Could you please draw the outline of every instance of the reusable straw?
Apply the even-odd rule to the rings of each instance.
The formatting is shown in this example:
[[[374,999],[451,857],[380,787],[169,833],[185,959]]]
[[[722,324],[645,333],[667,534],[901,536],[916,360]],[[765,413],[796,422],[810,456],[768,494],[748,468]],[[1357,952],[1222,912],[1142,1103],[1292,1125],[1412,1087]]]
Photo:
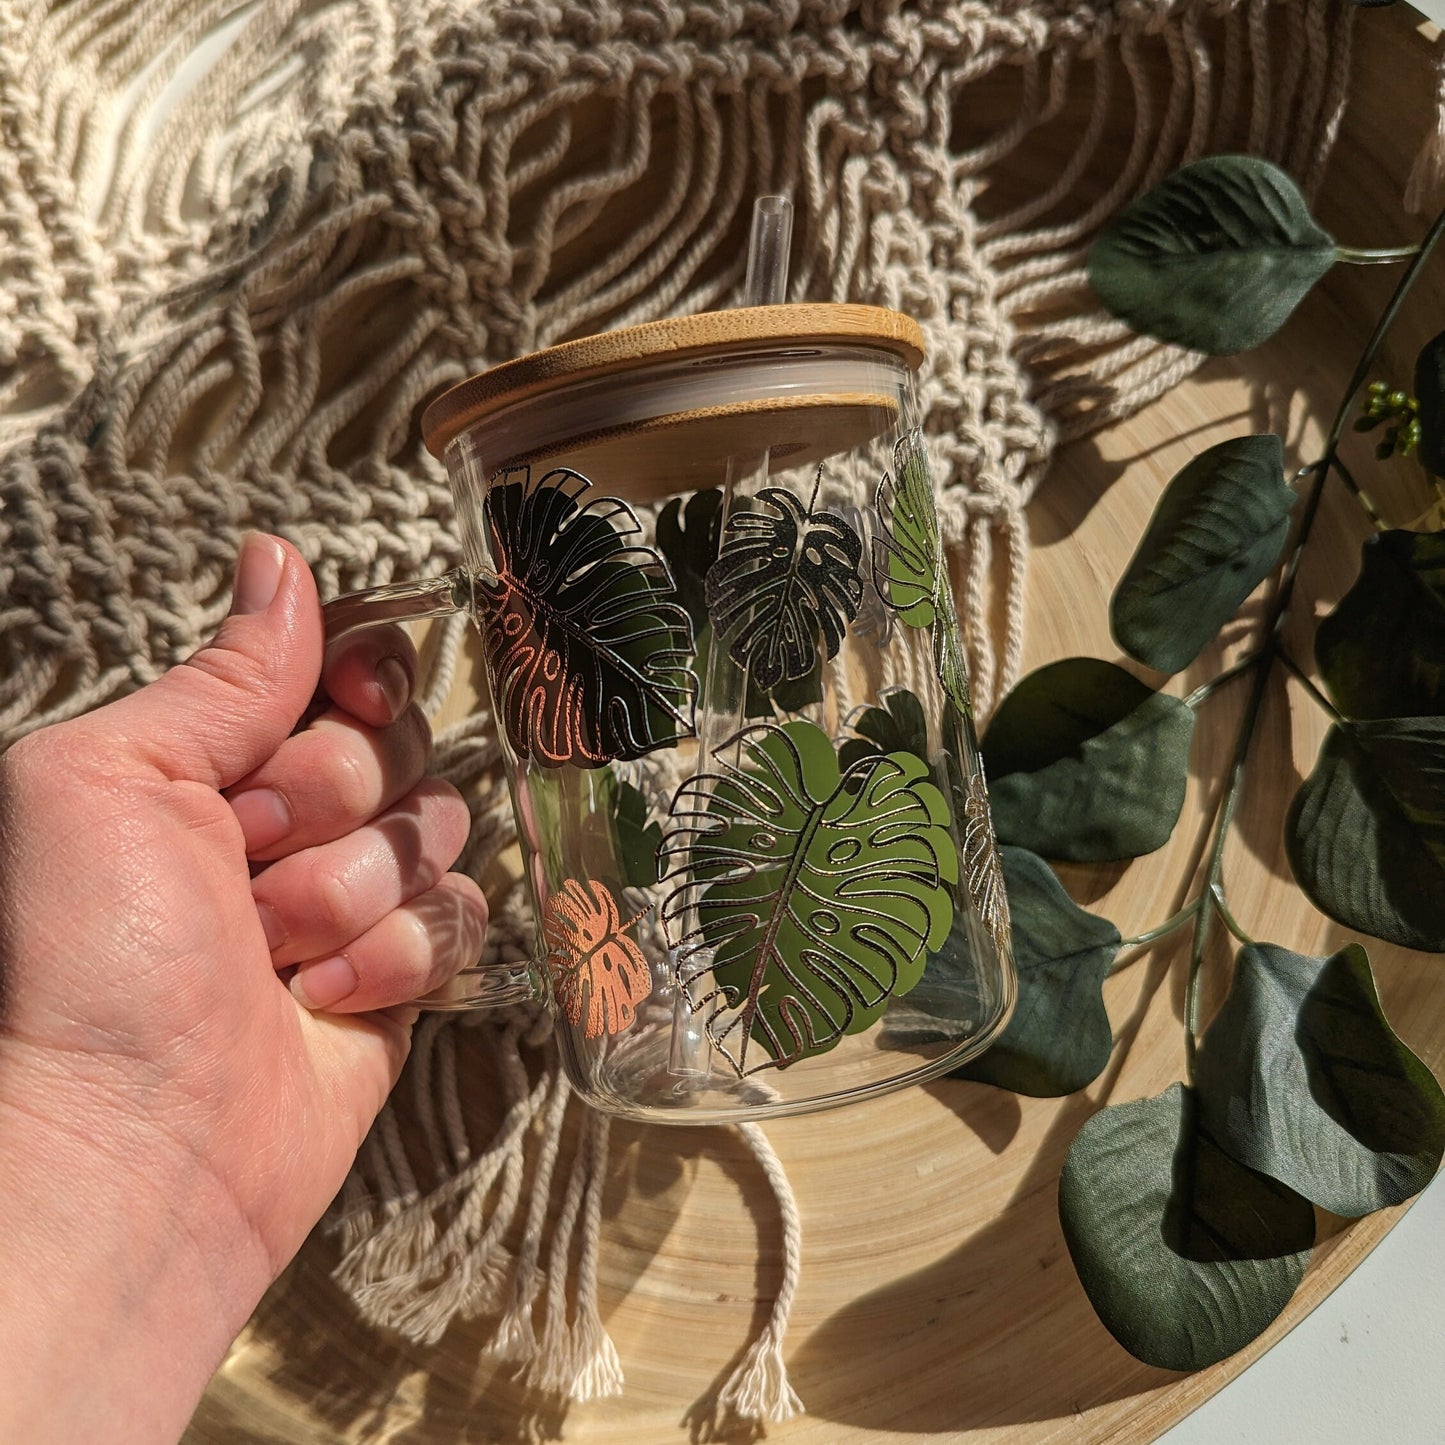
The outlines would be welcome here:
[[[786,299],[793,217],[792,202],[783,194],[757,197],[752,217],[742,306],[778,305]],[[668,1071],[679,1078],[704,1079],[711,1072],[711,1046],[698,1012],[693,1009],[683,971],[689,983],[710,971],[712,951],[693,942],[673,951],[677,983]],[[729,664],[722,659],[724,651],[715,637],[699,704],[699,773],[704,773],[715,746],[741,728],[747,676],[738,678],[735,697],[727,698],[723,707],[716,707],[720,680]],[[724,516],[731,505],[739,476],[738,457],[729,457],[724,490]],[[758,459],[747,458],[746,472],[766,479],[769,457],[765,450]],[[697,938],[696,915],[689,910],[690,935]]]

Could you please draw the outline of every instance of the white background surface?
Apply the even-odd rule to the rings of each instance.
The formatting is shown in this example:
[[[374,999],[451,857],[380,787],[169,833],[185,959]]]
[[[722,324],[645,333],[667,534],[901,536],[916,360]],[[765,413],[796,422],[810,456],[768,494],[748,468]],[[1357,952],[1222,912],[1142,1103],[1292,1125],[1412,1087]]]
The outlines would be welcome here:
[[[1224,1389],[1161,1438],[1168,1445],[1411,1445],[1441,1445],[1445,1440],[1445,1180],[1437,1178],[1362,1265],[1290,1333]]]

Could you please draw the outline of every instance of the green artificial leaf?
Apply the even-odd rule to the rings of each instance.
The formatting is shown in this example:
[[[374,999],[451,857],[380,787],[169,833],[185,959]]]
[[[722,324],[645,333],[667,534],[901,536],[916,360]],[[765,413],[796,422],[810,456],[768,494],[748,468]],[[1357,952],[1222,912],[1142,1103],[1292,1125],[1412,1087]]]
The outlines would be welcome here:
[[[721,551],[706,576],[706,601],[715,636],[724,641],[736,666],[747,669],[750,680],[766,691],[811,674],[823,658],[836,656],[849,622],[857,614],[863,595],[861,538],[843,518],[831,512],[814,510],[783,488],[767,487],[728,514]]]
[[[1377,719],[1334,725],[1327,734],[1313,770],[1295,796],[1286,825],[1286,842],[1292,868],[1302,888],[1318,908],[1347,926],[1403,946],[1433,952],[1445,952],[1445,718]]]
[[[925,451],[918,433],[909,433],[895,447],[893,469],[881,477],[874,502],[883,527],[874,539],[874,575],[878,593],[893,607],[904,624],[917,628],[930,628],[938,615],[940,580],[943,574],[943,552],[932,484]]]
[[[1337,606],[1321,623],[1316,633],[1315,650],[1322,677],[1335,703],[1347,716],[1359,719],[1445,715],[1445,532],[1421,533],[1394,530],[1373,535],[1363,543],[1359,577]]]
[[[1311,957],[1269,944],[1253,944],[1241,950],[1229,996],[1202,1039],[1195,1075],[1202,1126],[1234,1159],[1276,1179],[1333,1213],[1353,1218],[1402,1202],[1423,1188],[1435,1174],[1445,1150],[1445,1095],[1425,1064],[1398,1038],[1383,1015],[1365,949],[1353,944],[1327,958]]]
[[[709,623],[705,593],[705,577],[719,553],[722,533],[723,491],[718,487],[692,493],[684,503],[682,498],[673,498],[659,513],[656,525],[656,545],[669,564],[680,602],[692,621],[696,638]]]
[[[1102,985],[1122,941],[1115,925],[1076,906],[1043,859],[1021,848],[1003,847],[1001,852],[1018,976],[1018,1001],[1009,1023],[988,1050],[956,1070],[954,1075],[1037,1097],[1061,1096],[1085,1087],[1099,1075],[1109,1059],[1113,1037],[1102,997]],[[932,961],[922,983],[908,1001],[921,1008],[920,994],[932,983]]]
[[[1134,857],[1157,849],[1167,840],[1182,810],[1195,714],[1181,700],[1153,690],[1113,663],[1091,658],[1067,658],[1026,676],[999,706],[982,745],[998,838],[1049,857],[1078,861],[1100,861]]]
[[[663,840],[660,822],[647,820],[648,808],[646,798],[640,790],[625,780],[617,779],[613,815],[622,880],[628,887],[643,888],[654,886],[659,880],[658,851]]]
[[[1244,156],[1216,156],[1188,164],[1125,208],[1096,239],[1088,257],[1088,279],[1108,309],[1135,329],[1163,340],[1224,356],[1257,346],[1274,334],[1338,256],[1333,239],[1316,224],[1291,177],[1266,160]]]
[[[1145,533],[1111,600],[1110,617],[1114,639],[1131,655],[1151,668],[1173,673],[1188,666],[1274,566],[1284,545],[1296,496],[1284,479],[1282,443],[1277,435],[1265,434],[1229,439],[1194,457],[1166,486]]]
[[[1445,476],[1445,331],[1426,342],[1417,358],[1414,383],[1418,411],[1419,431],[1418,455],[1423,466],[1434,476]]]
[[[591,484],[576,472],[557,467],[534,481],[529,468],[510,469],[488,489],[483,511],[494,560],[494,574],[477,578],[478,613],[497,712],[515,754],[545,767],[595,768],[613,759],[631,759],[673,744],[690,733],[697,685],[690,668],[694,644],[688,614],[677,604],[668,566],[656,552],[633,541],[642,530],[626,503],[607,497],[586,498]]]
[[[1194,1091],[1176,1083],[1157,1096],[1103,1109],[1083,1126],[1071,1147],[1060,1178],[1059,1207],[1065,1241],[1086,1293],[1104,1325],[1129,1352],[1150,1365],[1182,1371],[1201,1369],[1231,1355],[1255,1339],[1283,1310],[1303,1277],[1313,1244],[1315,1223],[1312,1205],[1287,1187],[1232,1160],[1200,1128]]]
[[[739,761],[685,781],[674,798],[663,858],[678,886],[663,906],[664,921],[683,928],[683,953],[693,955],[698,975],[710,968],[716,988],[694,1003],[708,1013],[708,1033],[741,1074],[788,1065],[876,1022],[892,996],[907,992],[921,979],[928,953],[941,948],[953,922],[958,863],[945,802],[922,759],[904,752],[867,756],[842,772],[833,744],[822,730],[806,721],[746,728],[718,752],[725,759],[736,750]]]

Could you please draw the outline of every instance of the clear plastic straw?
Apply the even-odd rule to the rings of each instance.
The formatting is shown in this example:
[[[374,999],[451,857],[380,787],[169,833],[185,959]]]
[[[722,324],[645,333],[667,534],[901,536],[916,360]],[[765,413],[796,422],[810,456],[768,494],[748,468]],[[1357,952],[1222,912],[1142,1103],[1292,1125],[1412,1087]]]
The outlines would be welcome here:
[[[757,198],[753,210],[743,306],[779,304],[785,301],[788,276],[793,219],[792,203],[785,195],[770,195]]]
[[[743,301],[745,307],[779,304],[786,300],[793,218],[792,202],[784,195],[769,195],[756,198],[752,218]],[[703,976],[712,951],[695,946],[676,950],[678,972],[668,1070],[675,1077],[698,1080],[707,1078],[711,1071],[711,1044],[692,1006],[687,984],[681,976],[685,959],[690,979]],[[698,711],[705,735],[700,739],[699,767],[704,767],[718,738],[712,707],[723,648],[714,645]],[[724,730],[731,734],[740,726],[746,678],[740,680],[733,725]],[[735,483],[734,460],[729,460],[725,490],[725,506],[732,502]],[[759,465],[753,462],[749,468],[766,479],[769,458],[764,452]],[[690,936],[699,938],[696,914],[689,910]]]

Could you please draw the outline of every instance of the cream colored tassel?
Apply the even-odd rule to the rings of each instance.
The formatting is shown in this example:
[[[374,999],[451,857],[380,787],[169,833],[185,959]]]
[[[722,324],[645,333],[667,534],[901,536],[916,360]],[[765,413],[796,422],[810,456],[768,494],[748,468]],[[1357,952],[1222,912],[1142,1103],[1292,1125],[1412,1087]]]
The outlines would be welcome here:
[[[784,1169],[759,1124],[743,1124],[738,1130],[760,1165],[777,1200],[782,1228],[783,1275],[769,1320],[716,1397],[720,1410],[744,1421],[782,1423],[805,1410],[790,1382],[781,1350],[801,1271],[801,1223],[794,1194]]]

